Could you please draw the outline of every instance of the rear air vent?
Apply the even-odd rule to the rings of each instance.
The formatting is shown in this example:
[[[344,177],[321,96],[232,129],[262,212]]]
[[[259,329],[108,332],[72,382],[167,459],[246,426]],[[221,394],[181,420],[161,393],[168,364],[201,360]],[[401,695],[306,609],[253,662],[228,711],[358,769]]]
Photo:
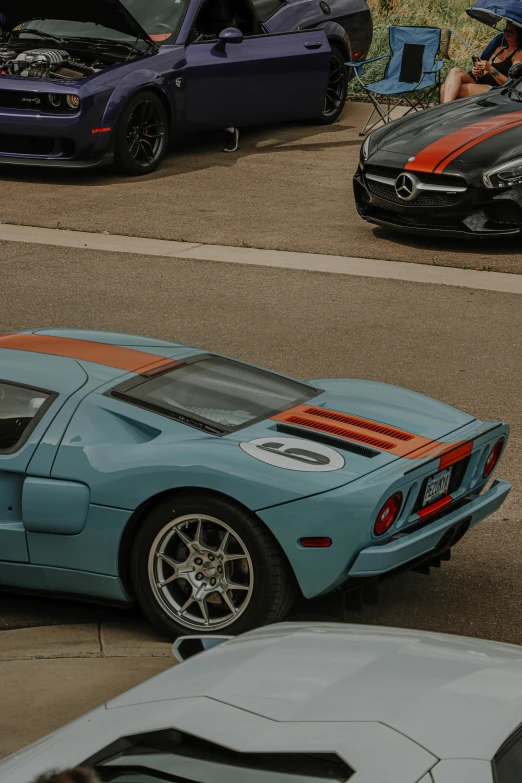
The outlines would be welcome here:
[[[384,425],[333,411],[310,407],[303,412],[309,415],[318,416],[324,419],[329,419],[371,431],[403,441],[408,441],[413,439],[414,435]]]
[[[361,443],[371,448],[379,449],[399,457],[405,457],[433,444],[433,440],[420,435],[411,433],[398,428],[370,420],[355,415],[308,404],[300,404],[290,409],[272,416],[272,420],[286,424],[302,427],[345,440]]]
[[[363,446],[325,434],[315,432],[305,431],[301,428],[284,424],[277,424],[277,431],[284,434],[304,438],[346,451],[357,454],[364,457],[371,458],[377,456],[379,452]]]
[[[301,416],[287,416],[286,422],[336,436],[364,443],[371,446],[388,451],[393,450],[395,444],[385,441],[350,430],[344,427],[341,427]]]

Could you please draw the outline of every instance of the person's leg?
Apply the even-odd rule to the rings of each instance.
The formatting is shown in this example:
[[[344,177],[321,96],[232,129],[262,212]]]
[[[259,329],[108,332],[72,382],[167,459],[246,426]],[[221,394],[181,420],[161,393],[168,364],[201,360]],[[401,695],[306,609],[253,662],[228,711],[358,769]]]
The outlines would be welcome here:
[[[469,84],[463,84],[459,92],[458,98],[465,98],[474,95],[482,93],[487,92],[493,88],[487,85]]]
[[[444,84],[444,98],[441,103],[447,103],[456,100],[459,96],[460,90],[464,84],[468,84],[477,86],[475,80],[464,71],[458,67],[451,69],[451,70]]]
[[[446,101],[444,100],[445,96],[445,91],[446,85],[445,83],[441,85],[440,92],[440,103],[442,104]]]

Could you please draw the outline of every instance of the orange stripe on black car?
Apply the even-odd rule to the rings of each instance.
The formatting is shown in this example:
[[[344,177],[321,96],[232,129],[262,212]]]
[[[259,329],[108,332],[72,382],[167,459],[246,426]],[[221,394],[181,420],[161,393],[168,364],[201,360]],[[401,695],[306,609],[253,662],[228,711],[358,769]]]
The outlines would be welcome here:
[[[459,155],[489,138],[512,128],[522,125],[522,110],[509,113],[477,122],[453,132],[429,145],[418,153],[413,161],[407,163],[405,169],[410,171],[426,173],[442,173],[449,164]]]
[[[74,359],[87,361],[131,372],[145,374],[152,371],[158,367],[165,366],[167,359],[158,355],[102,343],[36,334],[13,334],[0,336],[0,349],[7,349],[60,356]]]

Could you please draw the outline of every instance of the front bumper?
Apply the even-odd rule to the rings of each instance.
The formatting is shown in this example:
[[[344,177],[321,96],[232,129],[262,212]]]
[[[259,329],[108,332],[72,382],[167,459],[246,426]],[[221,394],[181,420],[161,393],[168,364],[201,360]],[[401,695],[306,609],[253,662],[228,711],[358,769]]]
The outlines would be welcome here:
[[[465,520],[469,521],[469,528],[474,526],[500,508],[511,489],[511,484],[503,480],[495,480],[489,490],[459,507],[442,518],[414,532],[406,531],[385,544],[371,546],[361,551],[349,571],[349,577],[372,577],[397,569],[425,555],[444,551],[444,542],[451,542],[451,533],[453,528],[457,528]]]
[[[395,195],[390,187],[379,187],[379,183],[371,182],[367,175],[376,165],[373,156],[370,164],[358,168],[353,180],[354,195],[358,213],[367,222],[387,228],[417,235],[470,239],[490,237],[513,237],[522,234],[522,192],[521,188],[502,191],[491,190],[467,183],[466,193],[447,197],[447,204],[442,196],[427,207],[415,202],[402,202]],[[397,175],[402,170],[397,167]]]
[[[109,164],[112,160],[112,131],[99,132],[104,110],[110,91],[84,96],[80,91],[81,107],[77,114],[54,114],[38,109],[7,108],[0,105],[0,165],[87,168]],[[23,89],[29,94],[39,96],[48,91],[63,92],[64,86],[55,86],[43,80],[24,79]],[[18,93],[22,77],[5,77],[0,80],[1,94]]]

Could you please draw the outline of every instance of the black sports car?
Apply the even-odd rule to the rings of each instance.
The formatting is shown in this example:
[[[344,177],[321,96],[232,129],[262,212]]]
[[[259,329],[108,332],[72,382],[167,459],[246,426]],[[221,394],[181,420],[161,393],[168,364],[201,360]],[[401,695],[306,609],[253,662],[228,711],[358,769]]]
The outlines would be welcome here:
[[[512,70],[513,79],[507,87],[444,105],[440,105],[396,121],[377,130],[367,137],[361,149],[360,164],[354,178],[354,190],[358,213],[368,222],[403,231],[457,237],[511,236],[522,234],[522,77],[522,67],[514,66]]]

